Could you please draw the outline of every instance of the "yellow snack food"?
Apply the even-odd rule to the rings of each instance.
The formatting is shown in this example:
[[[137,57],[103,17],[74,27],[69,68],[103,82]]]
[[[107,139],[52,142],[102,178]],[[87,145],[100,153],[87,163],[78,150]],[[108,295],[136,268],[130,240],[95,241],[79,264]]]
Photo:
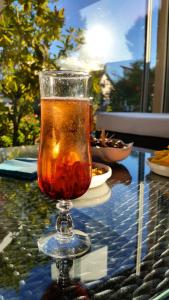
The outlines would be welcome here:
[[[103,168],[92,168],[92,176],[101,175],[107,171]]]
[[[169,166],[169,149],[165,149],[166,150],[162,150],[156,151],[154,152],[155,156],[154,156],[150,159],[151,161],[152,162],[160,165]],[[169,148],[169,146],[167,147],[168,148]]]

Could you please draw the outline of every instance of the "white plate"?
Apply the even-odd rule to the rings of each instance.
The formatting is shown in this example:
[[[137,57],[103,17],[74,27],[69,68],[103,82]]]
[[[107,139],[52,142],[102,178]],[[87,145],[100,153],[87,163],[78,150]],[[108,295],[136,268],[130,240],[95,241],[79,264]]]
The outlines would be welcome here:
[[[112,169],[108,166],[104,164],[100,163],[97,163],[93,162],[92,165],[95,168],[104,168],[106,172],[100,175],[98,175],[92,176],[91,184],[90,184],[89,188],[94,188],[101,185],[110,177],[111,177],[112,173]]]
[[[151,170],[155,173],[159,175],[160,175],[164,176],[169,177],[169,167],[167,166],[160,165],[155,163],[151,162],[151,158],[149,158],[148,157],[147,162]]]

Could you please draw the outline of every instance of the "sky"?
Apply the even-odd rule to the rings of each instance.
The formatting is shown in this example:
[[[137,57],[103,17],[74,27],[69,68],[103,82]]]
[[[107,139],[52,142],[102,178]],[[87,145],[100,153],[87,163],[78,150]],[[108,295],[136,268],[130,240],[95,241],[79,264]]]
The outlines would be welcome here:
[[[101,65],[121,61],[130,61],[143,59],[144,51],[144,27],[146,7],[146,0],[139,1],[133,0],[63,0],[58,0],[58,7],[60,8],[65,7],[65,28],[72,26],[76,28],[83,28],[84,30],[85,43],[78,52],[74,53],[66,60],[62,61],[63,65],[67,66],[74,65],[84,68],[84,66],[89,69],[99,69]],[[155,64],[156,55],[156,30],[153,30],[152,40],[154,49],[152,52],[152,64]],[[159,0],[154,0],[153,27],[155,29],[157,25],[157,9]],[[54,54],[57,49],[55,43],[52,47],[52,51]]]

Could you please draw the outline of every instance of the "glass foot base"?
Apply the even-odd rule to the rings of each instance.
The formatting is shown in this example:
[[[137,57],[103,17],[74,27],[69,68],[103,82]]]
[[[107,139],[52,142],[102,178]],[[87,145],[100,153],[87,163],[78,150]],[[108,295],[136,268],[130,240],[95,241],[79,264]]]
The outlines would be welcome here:
[[[61,236],[55,232],[56,233],[51,233],[47,235],[42,236],[38,241],[38,247],[40,251],[49,256],[55,258],[73,258],[78,257],[84,254],[89,250],[91,245],[90,240],[87,234],[78,230],[73,230],[74,235],[68,238],[61,238]]]

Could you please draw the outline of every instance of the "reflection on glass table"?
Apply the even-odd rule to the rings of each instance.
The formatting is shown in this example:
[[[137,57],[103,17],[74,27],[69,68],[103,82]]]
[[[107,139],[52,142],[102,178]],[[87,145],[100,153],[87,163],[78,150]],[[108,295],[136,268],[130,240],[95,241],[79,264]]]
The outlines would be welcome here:
[[[168,248],[169,240],[169,182],[167,178],[152,173],[146,163],[147,158],[152,154],[147,152],[133,151],[132,155],[119,164],[111,164],[112,175],[106,183],[86,195],[86,199],[74,201],[73,217],[75,221],[75,226],[86,232],[90,235],[92,246],[89,253],[73,262],[69,272],[71,280],[80,283],[90,299],[145,299],[150,300],[164,293],[167,300],[167,291],[169,284],[169,252]],[[37,251],[37,240],[42,234],[50,232],[55,225],[54,203],[39,192],[36,181],[24,181],[1,177],[0,182],[0,293],[1,299],[16,300],[40,300],[54,285],[56,288],[59,275],[55,263]]]
[[[81,297],[86,300],[91,298],[90,292],[87,286],[86,287],[84,282],[95,281],[107,275],[107,247],[105,246],[86,255],[81,258],[76,259],[72,260],[65,260],[67,259],[58,260],[51,264],[51,275],[52,283],[48,286],[43,295],[42,299],[46,299],[51,300],[56,299],[57,296],[59,300],[66,299],[70,299],[68,300],[74,299],[77,297]]]
[[[73,264],[73,260],[68,260],[64,259],[66,260],[57,260],[55,264],[53,264],[51,269],[52,273],[52,276],[55,272],[57,275],[54,281],[48,286],[43,295],[41,299],[44,300],[52,300],[56,299],[63,300],[67,299],[71,300],[76,298],[77,300],[77,297],[81,297],[86,300],[90,299],[88,295],[88,292],[84,285],[77,279],[71,279],[69,273]]]
[[[90,207],[94,207],[98,205],[102,204],[109,200],[109,199],[111,195],[111,189],[107,183],[103,183],[103,184],[95,188],[92,188],[87,191],[84,195],[74,200],[74,207],[77,208]]]

